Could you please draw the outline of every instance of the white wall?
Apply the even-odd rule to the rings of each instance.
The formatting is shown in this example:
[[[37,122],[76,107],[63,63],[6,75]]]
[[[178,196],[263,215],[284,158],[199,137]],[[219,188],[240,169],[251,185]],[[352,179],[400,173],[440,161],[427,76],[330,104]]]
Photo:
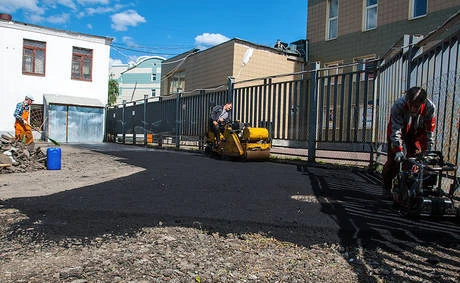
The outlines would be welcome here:
[[[25,95],[32,95],[35,99],[34,103],[43,104],[43,94],[52,94],[94,98],[99,100],[105,105],[107,101],[109,69],[110,43],[111,39],[103,37],[93,36],[62,31],[0,20],[0,132],[14,132],[14,119],[13,115],[16,103],[22,101]],[[46,42],[46,72],[45,76],[22,75],[22,61],[23,39],[28,39]],[[92,82],[71,80],[71,63],[73,46],[89,49],[93,49],[93,59]]]

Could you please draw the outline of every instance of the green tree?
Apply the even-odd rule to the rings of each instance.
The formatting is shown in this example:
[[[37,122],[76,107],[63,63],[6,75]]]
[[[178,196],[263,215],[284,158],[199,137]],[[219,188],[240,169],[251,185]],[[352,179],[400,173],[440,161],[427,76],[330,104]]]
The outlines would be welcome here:
[[[110,77],[108,84],[108,105],[111,106],[115,104],[118,96],[119,96],[119,85],[117,81],[115,79],[111,78]]]

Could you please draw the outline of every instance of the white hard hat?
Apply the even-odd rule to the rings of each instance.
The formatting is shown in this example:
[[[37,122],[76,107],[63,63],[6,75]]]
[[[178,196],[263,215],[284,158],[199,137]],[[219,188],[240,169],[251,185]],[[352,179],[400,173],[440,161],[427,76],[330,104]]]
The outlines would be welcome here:
[[[34,100],[33,96],[29,95],[26,95],[25,98],[25,100],[29,99],[33,101],[34,101]]]

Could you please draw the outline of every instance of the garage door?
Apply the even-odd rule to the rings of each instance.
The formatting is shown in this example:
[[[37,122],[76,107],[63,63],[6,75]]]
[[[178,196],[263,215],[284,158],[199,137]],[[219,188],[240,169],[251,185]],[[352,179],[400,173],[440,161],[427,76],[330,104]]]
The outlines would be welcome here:
[[[50,104],[48,112],[49,130],[49,136],[59,142],[70,143],[102,143],[104,134],[103,131],[103,126],[104,108],[93,107],[75,106],[68,105]]]

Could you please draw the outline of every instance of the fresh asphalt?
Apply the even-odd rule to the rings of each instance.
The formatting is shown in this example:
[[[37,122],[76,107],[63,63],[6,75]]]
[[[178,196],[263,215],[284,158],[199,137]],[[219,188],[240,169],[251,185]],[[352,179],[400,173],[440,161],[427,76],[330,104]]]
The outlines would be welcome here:
[[[209,157],[200,152],[155,149],[138,146],[105,143],[93,145],[74,145],[87,149],[115,156],[122,162],[146,169],[138,173],[110,181],[42,197],[8,201],[8,206],[16,207],[24,211],[40,209],[39,213],[45,213],[57,223],[72,223],[67,234],[84,237],[99,236],[105,233],[131,233],[142,227],[159,225],[193,227],[212,233],[226,234],[259,233],[301,245],[328,243],[340,243],[346,246],[362,245],[367,247],[382,246],[391,249],[400,244],[403,250],[405,241],[424,243],[434,242],[449,245],[457,245],[460,241],[460,226],[452,219],[427,218],[411,219],[404,218],[391,209],[391,202],[382,199],[380,177],[363,169],[335,167],[291,161],[242,162]]]

